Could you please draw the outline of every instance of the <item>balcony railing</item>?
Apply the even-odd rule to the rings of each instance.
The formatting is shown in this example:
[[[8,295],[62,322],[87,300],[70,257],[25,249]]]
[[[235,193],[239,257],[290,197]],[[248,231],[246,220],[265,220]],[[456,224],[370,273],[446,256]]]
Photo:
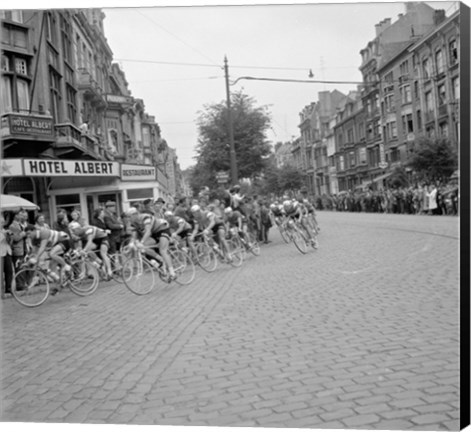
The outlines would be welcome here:
[[[105,155],[104,149],[102,148],[97,140],[87,134],[83,133],[78,127],[70,123],[64,123],[55,125],[56,135],[56,143],[61,147],[71,145],[103,158]]]

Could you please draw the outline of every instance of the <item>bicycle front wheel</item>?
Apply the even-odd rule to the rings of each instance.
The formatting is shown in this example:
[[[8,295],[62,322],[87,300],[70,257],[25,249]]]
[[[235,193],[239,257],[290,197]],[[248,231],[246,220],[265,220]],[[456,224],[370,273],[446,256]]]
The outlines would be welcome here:
[[[94,265],[90,262],[85,260],[80,259],[70,263],[72,269],[70,274],[64,276],[66,284],[74,294],[81,296],[87,296],[93,294],[97,289],[99,281],[99,276],[98,271]]]
[[[154,287],[156,280],[156,276],[151,264],[146,260],[141,257],[133,257],[124,262],[122,269],[122,276],[125,286],[132,292],[137,295],[145,295],[151,292]]]
[[[259,256],[260,254],[260,245],[256,238],[256,236],[252,233],[248,233],[249,245],[249,249],[252,254],[256,256]]]
[[[302,254],[306,254],[308,250],[306,242],[303,236],[298,230],[295,230],[291,233],[293,241],[296,247]]]
[[[194,280],[196,272],[194,263],[190,256],[185,252],[181,250],[175,250],[169,252],[171,257],[172,262],[176,275],[176,282],[181,285],[188,285]]]
[[[35,269],[22,269],[15,275],[15,279],[11,289],[13,297],[22,305],[28,307],[35,307],[39,306],[45,302],[50,292],[50,286],[46,276],[42,271]]]
[[[207,244],[203,243],[198,243],[195,248],[197,256],[197,262],[200,267],[207,272],[213,272],[216,270],[218,262],[217,257],[214,252]]]
[[[229,262],[233,267],[239,267],[242,265],[245,251],[243,249],[238,243],[238,242],[233,239],[231,239],[227,241],[227,242],[229,249],[230,258],[231,258]]]

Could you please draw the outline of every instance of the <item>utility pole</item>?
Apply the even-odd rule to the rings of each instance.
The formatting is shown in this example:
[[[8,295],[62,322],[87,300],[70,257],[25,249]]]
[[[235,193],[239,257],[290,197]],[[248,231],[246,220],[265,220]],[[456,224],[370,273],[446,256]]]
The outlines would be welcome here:
[[[237,165],[236,158],[235,147],[233,129],[233,123],[231,105],[229,85],[229,78],[227,57],[225,55],[224,62],[225,77],[226,91],[226,98],[228,114],[228,127],[230,147],[230,161],[231,181],[234,186],[238,181]]]

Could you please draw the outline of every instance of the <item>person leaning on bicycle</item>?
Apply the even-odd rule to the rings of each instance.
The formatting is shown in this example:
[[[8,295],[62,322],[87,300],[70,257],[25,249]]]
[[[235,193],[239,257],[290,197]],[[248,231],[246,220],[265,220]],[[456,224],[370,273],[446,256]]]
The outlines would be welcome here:
[[[221,247],[224,254],[230,260],[231,258],[229,248],[225,237],[226,233],[223,220],[214,211],[214,205],[209,205],[207,211],[203,211],[199,205],[196,204],[191,207],[191,212],[193,215],[195,223],[192,235],[193,238],[199,232],[205,235],[211,235]]]
[[[70,237],[66,232],[53,230],[45,227],[41,228],[38,228],[33,225],[28,225],[25,230],[33,245],[37,245],[37,249],[34,256],[30,257],[28,262],[34,265],[38,263],[46,250],[49,250],[49,255],[52,261],[59,265],[60,271],[70,271],[71,267],[65,261],[62,257],[63,253],[68,251],[71,247]],[[59,275],[51,270],[50,276],[55,280],[59,280]]]
[[[107,230],[92,225],[82,226],[77,221],[73,221],[69,224],[69,228],[72,234],[75,235],[82,244],[83,248],[82,249],[84,253],[90,255],[94,260],[98,261],[98,258],[94,252],[94,250],[98,249],[100,253],[108,280],[112,278],[111,264],[108,257],[109,243]]]
[[[230,207],[226,207],[224,210],[228,232],[232,228],[236,228],[239,234],[248,246],[250,242],[247,232],[247,222],[245,217],[238,210],[234,210]]]
[[[164,262],[168,270],[171,279],[176,279],[176,274],[168,251],[171,235],[168,221],[146,213],[140,213],[136,208],[131,207],[126,213],[130,220],[131,227],[133,228],[133,237],[136,241],[137,248],[145,249],[145,254],[155,259],[150,261],[154,267],[159,268],[159,263]],[[155,244],[159,245],[158,246],[159,253],[155,252],[151,247]]]

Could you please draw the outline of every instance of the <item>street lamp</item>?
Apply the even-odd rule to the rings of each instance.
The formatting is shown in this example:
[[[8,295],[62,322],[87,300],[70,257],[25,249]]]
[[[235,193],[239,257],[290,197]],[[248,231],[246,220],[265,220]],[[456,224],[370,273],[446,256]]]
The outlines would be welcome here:
[[[234,140],[232,115],[230,95],[229,85],[229,81],[228,66],[227,58],[225,55],[224,62],[225,77],[226,91],[226,96],[228,116],[228,126],[230,149],[230,163],[231,181],[234,186],[238,181],[237,165]]]

